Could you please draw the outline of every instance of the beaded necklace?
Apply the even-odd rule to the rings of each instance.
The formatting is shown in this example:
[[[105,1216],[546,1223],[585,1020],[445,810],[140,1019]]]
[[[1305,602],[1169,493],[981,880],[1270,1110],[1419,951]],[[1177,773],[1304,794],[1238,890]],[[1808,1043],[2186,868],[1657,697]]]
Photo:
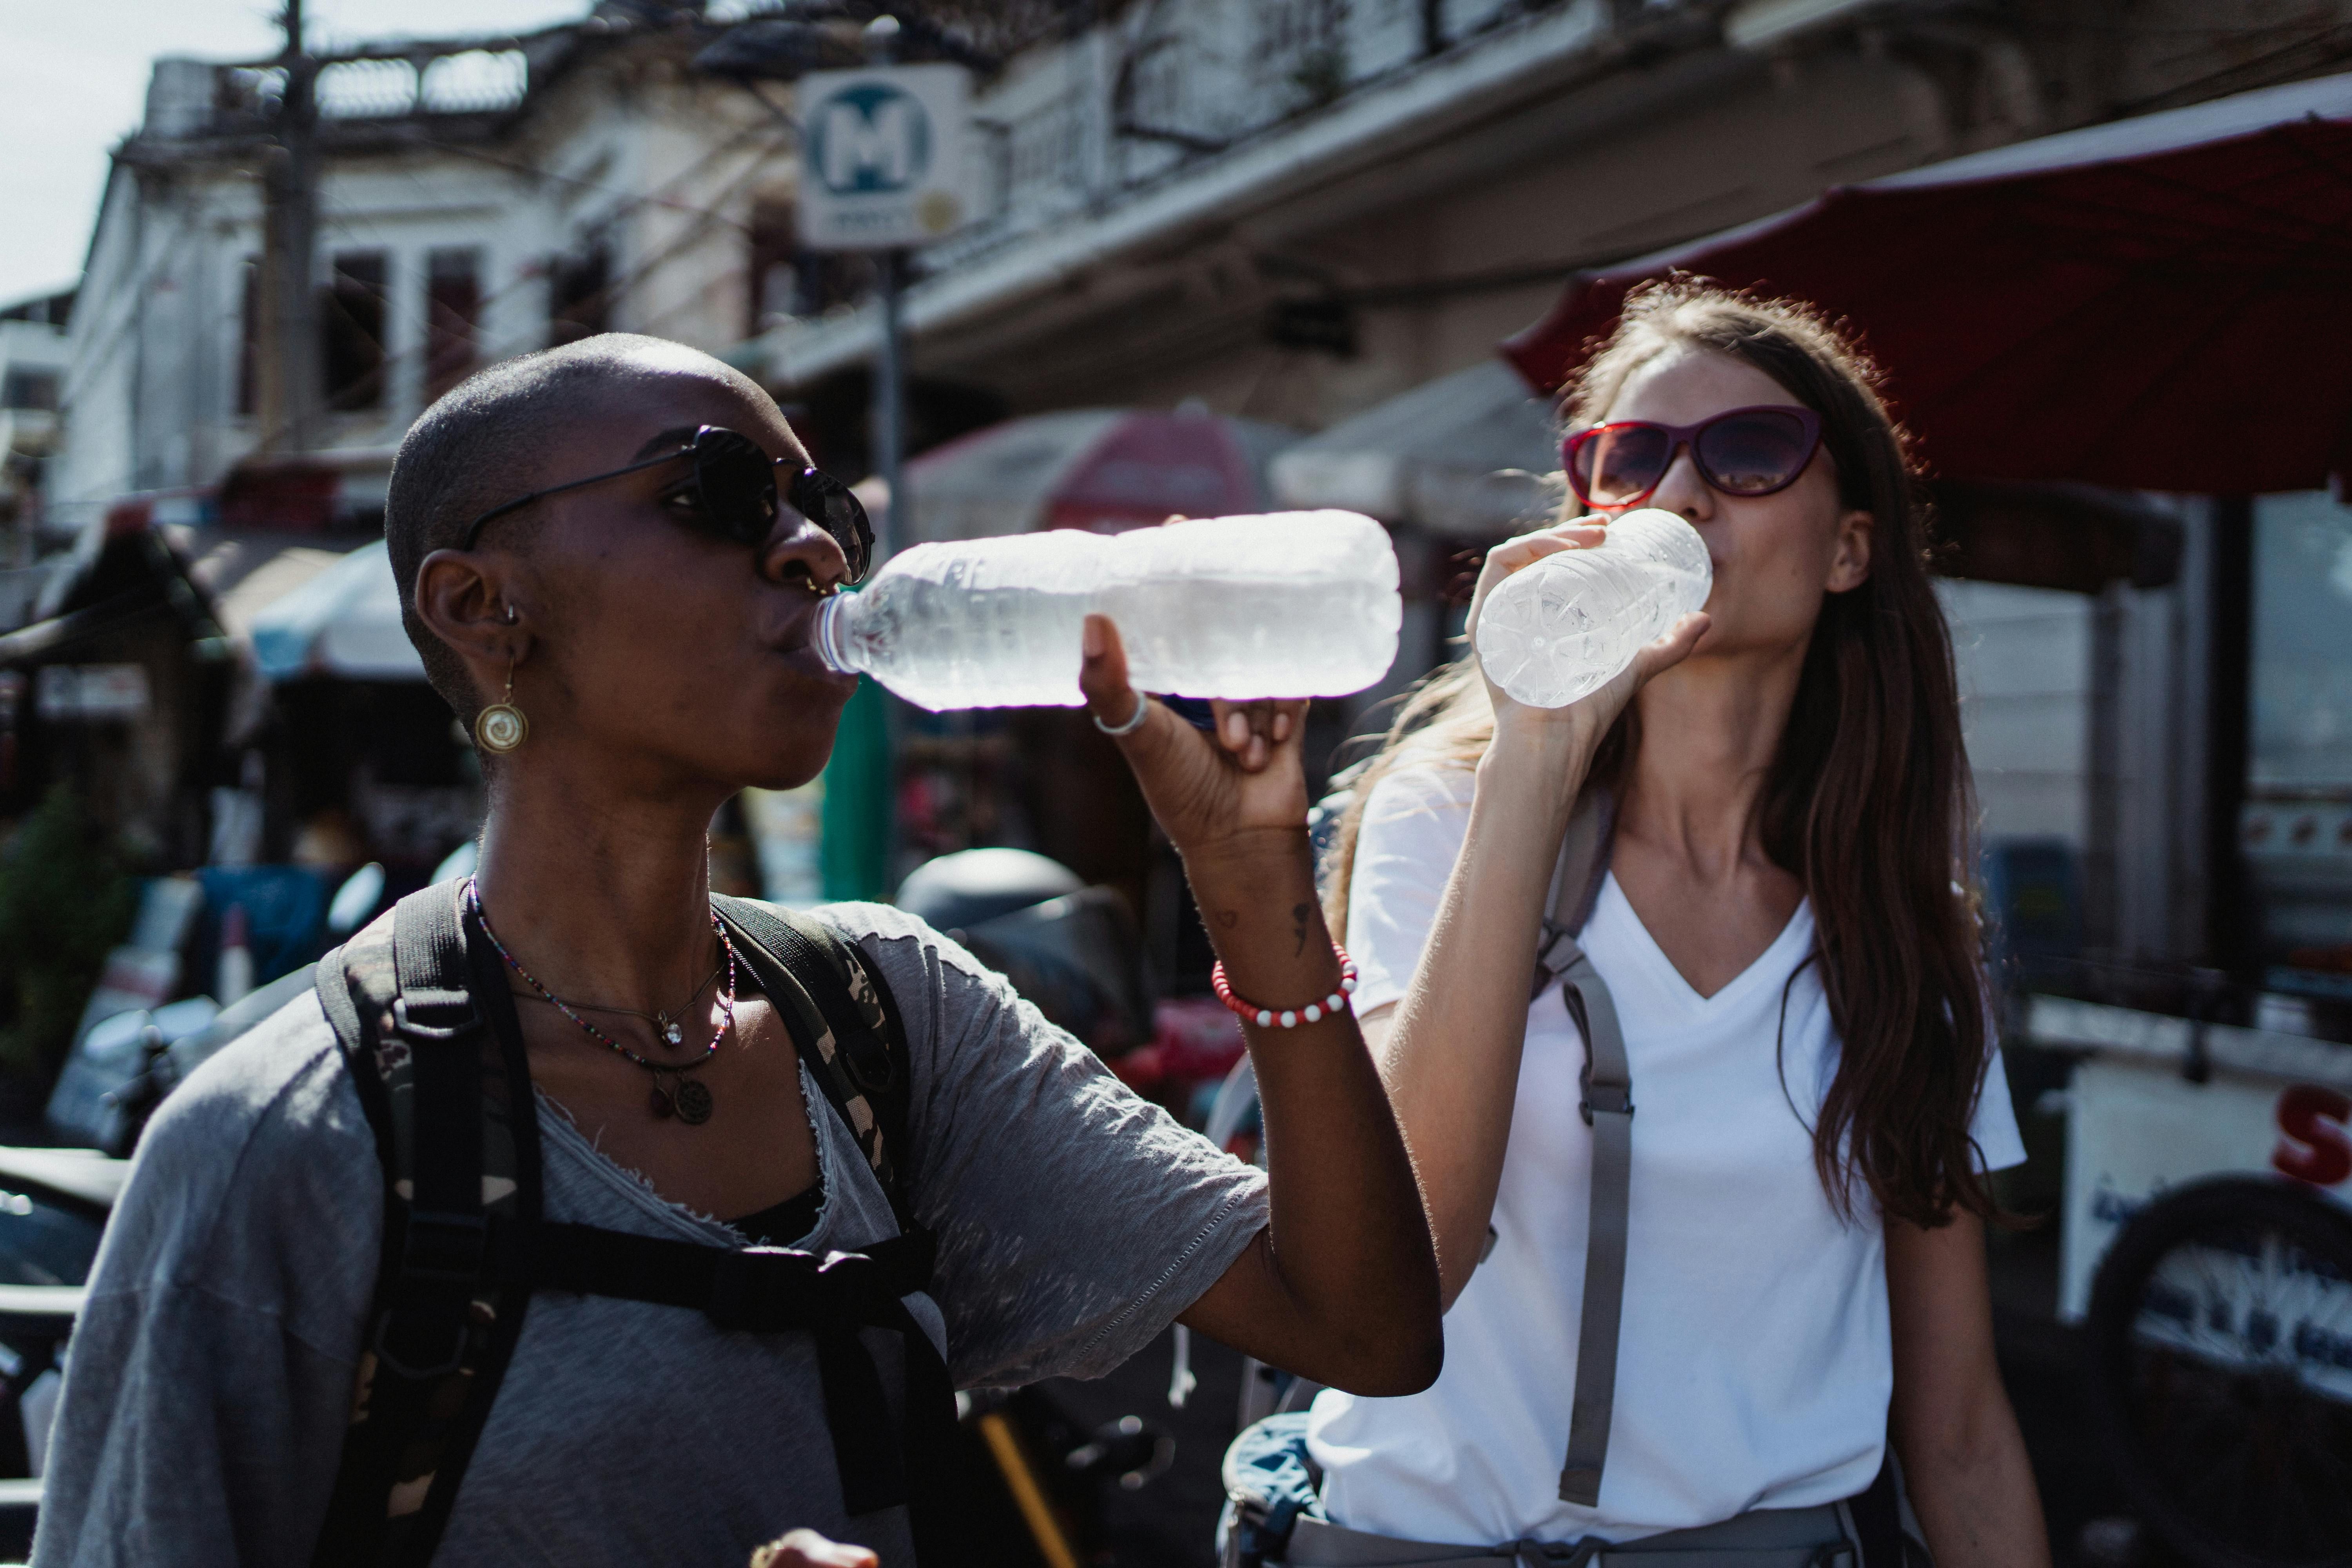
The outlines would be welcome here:
[[[737,954],[722,923],[713,911],[712,923],[725,955],[726,984],[718,998],[723,1019],[699,1058],[677,1065],[648,1058],[592,1024],[524,969],[496,935],[482,907],[475,883],[469,879],[464,890],[465,906],[494,950],[517,975],[595,1041],[653,1075],[651,1110],[657,1119],[674,1116],[687,1125],[699,1125],[709,1121],[715,1103],[709,1089],[698,1079],[685,1077],[710,1061],[734,1024],[734,996],[737,975]],[[669,1043],[677,1044],[681,1032],[674,1024],[663,1031]]]

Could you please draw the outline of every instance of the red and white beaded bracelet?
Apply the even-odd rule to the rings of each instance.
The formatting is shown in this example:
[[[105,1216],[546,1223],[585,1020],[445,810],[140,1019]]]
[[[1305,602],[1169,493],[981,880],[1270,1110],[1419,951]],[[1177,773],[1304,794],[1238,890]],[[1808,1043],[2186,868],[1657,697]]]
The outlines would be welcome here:
[[[1335,941],[1331,947],[1340,964],[1341,975],[1338,989],[1319,1001],[1297,1009],[1276,1009],[1259,1006],[1236,996],[1230,986],[1223,962],[1217,962],[1212,971],[1212,986],[1222,1004],[1244,1020],[1264,1027],[1293,1028],[1303,1023],[1313,1024],[1328,1016],[1336,1016],[1348,1004],[1348,997],[1358,986],[1358,968],[1343,948]]]

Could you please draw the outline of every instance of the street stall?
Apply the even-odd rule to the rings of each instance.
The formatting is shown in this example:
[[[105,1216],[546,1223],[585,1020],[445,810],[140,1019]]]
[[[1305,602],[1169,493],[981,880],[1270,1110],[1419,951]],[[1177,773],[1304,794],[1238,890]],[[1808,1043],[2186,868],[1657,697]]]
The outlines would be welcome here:
[[[445,703],[425,681],[423,663],[402,626],[402,598],[381,540],[360,547],[254,615],[246,628],[255,668],[269,686],[269,717],[252,736],[265,758],[267,842],[296,858],[341,871],[371,860],[385,865],[394,896],[425,882],[435,866],[477,831],[481,811],[478,767]]]
[[[50,573],[31,622],[0,639],[0,818],[21,818],[56,787],[69,790],[97,825],[142,859],[165,865],[202,859],[201,790],[231,693],[234,666],[223,627],[184,557],[150,521],[150,508],[136,501],[114,508],[84,530],[72,554]]]
[[[2352,77],[2335,77],[2066,133],[1827,193],[1799,209],[1574,279],[1549,315],[1504,347],[1532,389],[1558,388],[1635,285],[1681,271],[1812,300],[1861,330],[1945,497],[1960,497],[1961,551],[2108,579],[2102,605],[2180,575],[2168,612],[2193,655],[2171,666],[2177,698],[2158,722],[2188,736],[2154,784],[2168,809],[2108,820],[2110,902],[2128,902],[2137,862],[2172,859],[2190,918],[2118,941],[2135,909],[2098,944],[2043,942],[2008,1040],[2020,1101],[2064,1117],[2059,1255],[2048,1310],[2080,1323],[2095,1421],[2139,1513],[2195,1563],[2254,1564],[2338,1561],[2352,1531],[2352,516],[2326,492],[2352,460]],[[2042,878],[2042,903],[1995,898],[1996,936],[2069,929],[2065,878]],[[2089,546],[2046,549],[2083,519]]]
[[[378,517],[388,454],[344,454],[335,461],[248,464],[215,487],[124,496],[89,517],[71,552],[46,568],[29,623],[0,638],[0,826],[11,830],[12,853],[0,869],[0,921],[9,929],[0,982],[0,1073],[9,1083],[0,1118],[17,1125],[43,1117],[52,1136],[109,1143],[121,1118],[102,1099],[120,1084],[84,1050],[110,1018],[141,1018],[120,1044],[135,1064],[151,1013],[165,1034],[202,1026],[201,1012],[306,961],[318,933],[330,875],[351,868],[339,859],[293,866],[290,843],[271,841],[263,805],[269,781],[261,752],[244,743],[264,719],[268,687],[240,651],[251,616],[328,569]],[[47,1079],[67,1062],[61,1100]]]

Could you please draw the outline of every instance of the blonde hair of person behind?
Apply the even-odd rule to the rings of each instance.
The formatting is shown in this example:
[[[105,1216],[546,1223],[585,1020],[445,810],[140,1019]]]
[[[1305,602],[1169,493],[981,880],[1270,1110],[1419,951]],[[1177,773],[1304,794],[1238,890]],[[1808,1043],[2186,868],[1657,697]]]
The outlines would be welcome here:
[[[1998,1219],[1969,1130],[1989,1058],[1983,953],[1968,896],[1971,805],[1949,635],[1927,571],[1927,520],[1916,491],[1906,441],[1877,395],[1878,373],[1858,348],[1808,305],[1736,293],[1703,280],[1679,278],[1640,287],[1568,389],[1562,415],[1570,429],[1600,421],[1635,370],[1668,350],[1688,345],[1727,354],[1764,373],[1820,416],[1844,506],[1871,511],[1875,521],[1871,577],[1858,588],[1827,597],[1809,647],[1790,716],[1759,803],[1761,845],[1774,862],[1800,879],[1814,906],[1821,978],[1842,1044],[1838,1068],[1811,1130],[1816,1164],[1832,1204],[1851,1215],[1861,1186],[1884,1215],[1935,1226],[1960,1209]],[[1493,712],[1474,658],[1467,650],[1410,694],[1360,774],[1335,838],[1328,896],[1332,929],[1345,931],[1350,880],[1366,805],[1381,780],[1402,766],[1475,766],[1493,737]],[[1639,743],[1637,721],[1630,707],[1603,742],[1591,770],[1595,783],[1621,785]]]

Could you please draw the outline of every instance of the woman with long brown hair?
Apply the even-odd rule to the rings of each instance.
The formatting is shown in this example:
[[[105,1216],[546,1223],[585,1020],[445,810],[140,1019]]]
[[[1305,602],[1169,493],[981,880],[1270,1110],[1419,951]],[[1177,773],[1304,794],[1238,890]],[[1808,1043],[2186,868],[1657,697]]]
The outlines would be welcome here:
[[[1430,1391],[1401,1399],[1321,1394],[1307,1425],[1325,1516],[1290,1542],[1290,1562],[1428,1560],[1392,1542],[1450,1543],[1454,1559],[1521,1555],[1529,1543],[1670,1552],[1675,1564],[1897,1561],[1924,1544],[1946,1568],[2047,1563],[2039,1500],[1993,1357],[1983,1250],[1988,1172],[2023,1158],[1987,1020],[1987,979],[1967,890],[1969,790],[1948,634],[1926,572],[1924,521],[1902,445],[1860,353],[1810,310],[1683,281],[1638,292],[1570,395],[1569,478],[1584,518],[1514,540],[1489,554],[1471,616],[1501,580],[1554,552],[1598,544],[1606,521],[1635,505],[1673,510],[1696,527],[1715,571],[1710,599],[1602,690],[1559,710],[1523,707],[1484,680],[1469,654],[1412,700],[1357,786],[1333,880],[1334,919],[1364,972],[1357,999],[1423,1183],[1449,1313],[1445,1372]],[[1573,936],[1590,964],[1583,988],[1528,993],[1573,808],[1592,789],[1614,803],[1596,895]],[[1601,1277],[1608,1153],[1590,1129],[1612,1110],[1631,1134],[1620,1249]],[[1631,1077],[1631,1114],[1602,1093],[1606,1053],[1587,1054],[1596,993],[1608,996]],[[1614,1312],[1615,1342],[1580,1331]]]

